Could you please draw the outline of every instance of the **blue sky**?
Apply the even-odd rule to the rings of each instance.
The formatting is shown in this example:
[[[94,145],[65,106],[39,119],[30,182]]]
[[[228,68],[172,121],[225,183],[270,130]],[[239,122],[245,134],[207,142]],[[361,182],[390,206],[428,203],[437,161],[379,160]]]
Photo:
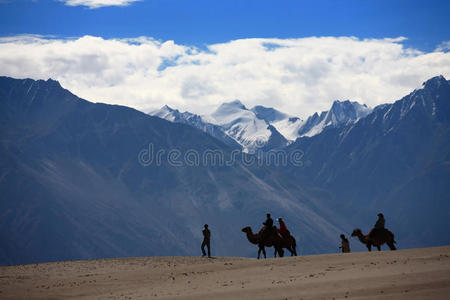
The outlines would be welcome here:
[[[430,77],[443,75],[450,80],[450,1],[444,0],[417,1],[411,0],[314,0],[308,1],[266,0],[43,0],[0,0],[0,74],[17,78],[56,79],[66,88],[87,100],[126,105],[145,111],[166,105],[198,113],[209,113],[222,102],[238,99],[248,106],[259,105],[270,106],[303,118],[317,111],[327,110],[333,101],[349,99],[372,106],[396,100],[417,88]]]
[[[90,9],[85,6],[68,6],[64,2],[53,0],[3,0],[0,6],[0,35],[30,34],[53,35],[61,37],[76,37],[86,35],[92,35],[107,38],[147,36],[162,40],[173,40],[178,43],[198,46],[237,39],[259,37],[294,38],[314,36],[355,36],[361,38],[379,38],[405,36],[409,39],[404,43],[427,52],[433,49],[443,41],[450,40],[450,1],[442,0],[417,1],[411,0],[370,1],[366,0],[316,0],[312,1],[234,0],[144,0],[132,3],[127,6],[112,6]]]

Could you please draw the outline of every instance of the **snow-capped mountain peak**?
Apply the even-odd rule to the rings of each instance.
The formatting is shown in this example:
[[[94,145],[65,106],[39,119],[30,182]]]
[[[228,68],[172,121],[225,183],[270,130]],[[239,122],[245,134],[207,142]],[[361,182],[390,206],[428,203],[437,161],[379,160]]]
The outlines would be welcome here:
[[[247,109],[243,103],[240,100],[236,99],[237,100],[222,103],[216,110],[214,113],[215,114],[220,114],[237,111],[242,110],[247,110]]]
[[[194,118],[199,118],[199,116],[195,114],[193,114],[189,112],[185,112],[181,113],[178,109],[174,109],[168,106],[169,105],[165,105],[160,109],[149,112],[150,115],[156,116],[165,119],[169,121],[174,122],[187,123],[184,121]]]
[[[155,116],[174,122],[189,124],[210,134],[235,148],[240,148],[245,152],[253,152],[259,149],[266,151],[271,149],[284,147],[289,142],[285,139],[284,134],[280,134],[275,127],[261,118],[252,110],[247,109],[245,105],[239,100],[222,103],[212,114],[198,115],[187,112],[181,113],[177,110],[166,105],[160,109],[151,112],[148,114]],[[271,108],[263,108],[277,115],[275,116],[289,118],[286,114],[277,111]]]
[[[283,120],[290,117],[290,116],[273,108],[272,108],[259,105],[258,106],[254,106],[251,110],[255,113],[258,118],[261,119],[265,120],[267,123],[271,123]]]
[[[195,114],[189,112],[185,112],[181,113],[178,109],[173,109],[167,105],[165,105],[160,109],[149,112],[149,116],[150,115],[165,119],[172,122],[181,123],[186,124],[201,130],[218,139],[233,148],[240,149],[243,147],[238,143],[232,138],[226,134],[223,128],[204,119],[206,117]]]
[[[149,114],[155,116],[168,120],[174,122],[176,117],[174,116],[177,114],[179,114],[179,111],[175,109],[170,108],[168,105],[164,105],[161,109],[155,110],[150,112]]]
[[[227,134],[243,146],[244,151],[252,152],[261,146],[267,144],[272,134],[271,130],[268,129],[269,124],[263,120],[258,118],[256,114],[252,111],[247,109],[238,99],[234,101],[221,104],[211,115],[204,117],[209,122],[221,126]]]
[[[362,105],[357,102],[352,102],[348,100],[343,101],[335,100],[328,114],[329,120],[326,121],[331,121],[331,125],[336,125],[348,122],[349,121],[355,121],[362,117],[364,117],[369,114],[372,110],[364,104]]]
[[[348,100],[343,101],[335,100],[332,105],[329,111],[323,111],[320,115],[316,113],[308,118],[305,123],[299,131],[299,136],[313,136],[318,134],[323,131],[323,129],[329,126],[336,127],[351,122],[355,122],[371,113],[373,109],[364,104],[360,104],[357,102],[352,102]]]
[[[268,150],[283,147],[291,141],[295,141],[299,137],[306,136],[310,137],[319,134],[328,126],[337,127],[351,122],[355,122],[371,113],[372,109],[363,104],[347,100],[343,101],[335,100],[329,111],[324,111],[319,114],[315,113],[305,121],[297,117],[288,115],[273,108],[258,105],[249,110],[240,100],[222,103],[213,113],[200,116],[187,112],[183,113],[166,105],[160,109],[149,113],[173,122],[185,123],[200,129],[214,136],[223,140],[230,145],[230,140],[234,141],[235,145],[239,144],[243,151],[250,152],[260,149]]]
[[[206,119],[210,120],[215,124],[224,125],[232,122],[237,119],[242,118],[249,118],[251,119],[255,117],[255,114],[247,109],[240,100],[234,100],[234,101],[222,103],[212,114],[204,116]]]

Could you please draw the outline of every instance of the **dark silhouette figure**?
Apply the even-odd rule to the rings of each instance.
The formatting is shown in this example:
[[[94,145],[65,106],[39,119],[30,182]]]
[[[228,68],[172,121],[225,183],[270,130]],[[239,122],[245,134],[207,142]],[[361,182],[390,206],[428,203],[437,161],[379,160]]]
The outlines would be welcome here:
[[[261,230],[261,241],[269,239],[269,237],[273,234],[275,230],[274,229],[273,220],[271,217],[270,213],[267,213],[266,215],[266,219],[262,224],[264,225],[262,229]],[[262,242],[261,243],[259,246],[261,248],[265,247],[264,246]]]
[[[297,256],[296,247],[296,241],[294,237],[291,234],[282,218],[278,218],[277,221],[279,222],[279,226],[278,233],[282,236],[283,240],[283,242],[282,247],[287,249],[291,252],[291,256]],[[275,250],[274,257],[276,257],[277,252]]]
[[[264,227],[256,234],[253,233],[251,227],[247,226],[242,229],[242,232],[246,233],[247,238],[249,242],[253,244],[258,245],[258,254],[257,258],[259,259],[262,252],[266,259],[266,254],[265,247],[271,247],[273,246],[280,257],[284,256],[283,246],[284,240],[278,232],[274,230],[271,231],[271,234],[267,235],[263,238],[263,231]]]
[[[396,250],[395,244],[396,242],[394,238],[394,235],[390,230],[386,229],[379,229],[371,238],[369,234],[365,235],[362,233],[361,229],[355,229],[352,234],[351,236],[356,236],[361,242],[361,243],[365,244],[368,249],[368,251],[371,251],[371,247],[373,246],[377,247],[378,251],[381,251],[381,246],[385,243],[388,245],[391,250]]]
[[[383,214],[381,213],[378,214],[378,219],[375,225],[374,224],[374,228],[379,229],[384,229],[385,227],[385,219]]]
[[[381,234],[385,229],[385,224],[386,222],[383,214],[381,213],[378,214],[378,219],[375,224],[373,229],[369,232],[369,237],[372,238],[377,235]]]
[[[265,227],[268,228],[272,229],[273,225],[273,219],[272,219],[270,214],[268,212],[266,215],[266,219],[264,223],[263,221],[263,225],[267,226]]]
[[[203,231],[202,229],[203,237],[204,237],[203,240],[201,247],[203,257],[206,256],[205,247],[206,246],[208,251],[208,255],[209,259],[211,257],[210,246],[210,241],[211,233],[209,229],[208,228],[208,224],[205,224],[204,227]]]
[[[339,248],[341,249],[342,253],[351,253],[350,246],[348,239],[344,236],[346,235],[342,234],[340,235],[341,239],[341,246]]]

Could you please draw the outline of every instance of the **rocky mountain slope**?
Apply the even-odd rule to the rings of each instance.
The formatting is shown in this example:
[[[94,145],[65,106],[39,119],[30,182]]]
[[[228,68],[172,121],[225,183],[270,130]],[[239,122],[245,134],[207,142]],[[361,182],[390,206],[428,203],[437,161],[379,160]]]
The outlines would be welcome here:
[[[311,162],[310,168],[288,168],[291,173],[301,182],[320,187],[330,192],[332,198],[328,204],[334,211],[344,214],[353,224],[365,224],[365,231],[376,219],[376,212],[381,211],[387,216],[388,224],[398,235],[403,247],[411,247],[449,244],[450,240],[446,232],[450,225],[450,136],[450,84],[444,77],[439,76],[426,81],[421,89],[415,91],[394,103],[377,106],[373,112],[357,122],[336,128],[330,127],[317,136],[301,138],[288,147],[288,151],[304,151],[304,159]]]

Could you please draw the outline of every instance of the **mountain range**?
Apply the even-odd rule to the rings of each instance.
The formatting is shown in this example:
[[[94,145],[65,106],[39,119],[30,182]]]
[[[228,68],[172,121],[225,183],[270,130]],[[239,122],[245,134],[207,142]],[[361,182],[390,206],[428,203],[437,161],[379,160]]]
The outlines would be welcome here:
[[[78,98],[53,80],[37,80],[0,77],[0,259],[2,265],[62,260],[133,256],[168,255],[198,255],[203,224],[208,223],[211,229],[213,255],[256,256],[256,247],[249,244],[240,228],[249,225],[258,231],[267,211],[284,219],[297,240],[300,254],[337,252],[341,233],[349,234],[356,226],[366,231],[375,223],[377,213],[382,211],[387,219],[387,226],[395,233],[399,248],[445,245],[450,243],[447,232],[450,224],[450,84],[444,77],[438,76],[426,81],[422,88],[391,104],[381,105],[371,109],[351,101],[334,102],[330,110],[310,117],[304,121],[271,108],[257,106],[249,110],[239,101],[223,104],[210,115],[200,116],[166,107],[149,115],[128,107],[91,102]],[[255,148],[286,157],[286,163],[261,159],[250,154]],[[352,250],[363,250],[358,241],[351,239]]]
[[[63,260],[129,256],[174,255],[195,255],[199,253],[203,224],[208,223],[212,231],[213,255],[254,256],[256,249],[248,243],[241,229],[249,224],[258,230],[268,211],[288,219],[291,229],[301,232],[302,238],[299,247],[301,253],[326,252],[335,247],[335,238],[346,222],[326,219],[327,209],[316,196],[317,190],[297,183],[287,175],[267,166],[247,162],[245,153],[236,157],[232,156],[233,148],[202,131],[188,125],[170,122],[127,107],[88,102],[77,97],[52,80],[22,80],[0,77],[0,208],[0,264],[15,264]],[[207,153],[212,151],[231,164],[226,165],[219,162],[187,164],[186,154]],[[172,153],[180,153],[180,160],[173,159]],[[162,153],[158,164],[157,153]]]
[[[373,109],[355,102],[335,100],[328,111],[313,114],[304,121],[298,117],[288,115],[273,108],[258,105],[249,109],[238,100],[221,104],[215,111],[207,115],[199,115],[188,112],[181,112],[166,105],[160,109],[149,112],[149,114],[174,122],[187,124],[199,129],[217,138],[227,144],[241,149],[245,152],[268,151],[284,148],[298,138],[305,136],[313,136],[320,133],[327,127],[336,127],[346,124],[355,122],[369,114]]]

